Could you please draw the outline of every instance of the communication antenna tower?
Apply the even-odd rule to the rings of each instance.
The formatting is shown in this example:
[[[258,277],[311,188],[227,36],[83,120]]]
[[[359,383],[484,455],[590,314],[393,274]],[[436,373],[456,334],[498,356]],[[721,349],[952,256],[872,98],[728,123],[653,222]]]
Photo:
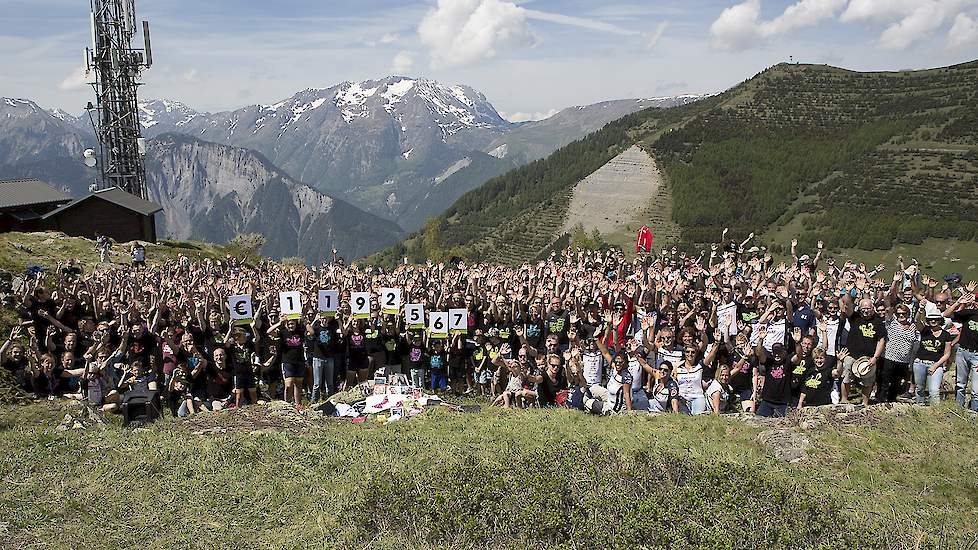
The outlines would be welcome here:
[[[153,65],[148,21],[142,21],[143,48],[132,48],[132,41],[137,32],[135,16],[135,0],[91,0],[91,48],[85,48],[86,71],[90,74],[94,72],[93,86],[97,103],[88,109],[91,117],[93,109],[98,114],[92,119],[100,143],[101,161],[101,187],[106,188],[115,186],[141,198],[147,199],[144,158],[146,150],[138,117],[137,91],[141,72]]]

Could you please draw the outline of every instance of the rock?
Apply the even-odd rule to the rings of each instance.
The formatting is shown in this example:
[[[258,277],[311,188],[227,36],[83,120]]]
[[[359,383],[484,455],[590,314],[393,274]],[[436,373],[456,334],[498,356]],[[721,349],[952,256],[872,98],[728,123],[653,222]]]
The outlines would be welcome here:
[[[55,429],[58,431],[65,432],[63,431],[68,431],[70,428],[64,424],[59,424]]]
[[[779,460],[790,463],[798,462],[805,459],[807,455],[807,450],[810,445],[810,439],[802,433],[786,429],[772,429],[763,431],[757,436],[756,440],[770,449]]]
[[[76,429],[76,430],[85,428],[84,424],[78,421],[75,421],[72,425],[71,429]]]

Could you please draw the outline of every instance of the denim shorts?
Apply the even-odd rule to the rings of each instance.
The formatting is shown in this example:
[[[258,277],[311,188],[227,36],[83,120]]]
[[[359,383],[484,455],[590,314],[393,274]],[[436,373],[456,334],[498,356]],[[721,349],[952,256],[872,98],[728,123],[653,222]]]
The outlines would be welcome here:
[[[282,362],[282,368],[283,378],[304,378],[306,373],[306,365],[301,363],[298,364],[286,362]]]

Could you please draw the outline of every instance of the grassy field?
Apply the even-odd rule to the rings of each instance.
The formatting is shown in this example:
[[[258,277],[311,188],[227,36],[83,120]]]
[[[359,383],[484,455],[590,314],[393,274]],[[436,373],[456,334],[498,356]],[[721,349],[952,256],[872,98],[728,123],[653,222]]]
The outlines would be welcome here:
[[[69,237],[59,232],[39,232],[33,233],[8,232],[0,234],[0,268],[20,276],[28,265],[36,264],[51,269],[56,268],[58,263],[73,258],[81,261],[84,266],[89,267],[98,264],[99,256],[92,240],[76,237]],[[158,243],[146,243],[147,261],[151,263],[175,258],[180,254],[191,257],[223,258],[229,247],[222,245],[187,241],[165,240]],[[129,264],[131,258],[129,254],[129,243],[114,244],[110,257],[114,264]]]
[[[953,407],[915,410],[903,417],[870,413],[846,423],[833,422],[806,432],[812,443],[807,459],[791,464],[780,462],[758,440],[759,429],[732,418],[628,417],[600,418],[569,411],[487,411],[468,414],[439,410],[391,426],[357,426],[344,421],[315,420],[301,429],[280,428],[255,431],[241,424],[222,434],[195,435],[202,421],[167,419],[135,432],[115,426],[65,432],[52,429],[63,414],[56,404],[42,403],[24,407],[0,406],[0,547],[45,548],[89,547],[205,548],[224,547],[500,547],[801,548],[962,548],[978,538],[978,456],[972,450],[978,431],[974,417]],[[203,424],[220,425],[213,416]]]

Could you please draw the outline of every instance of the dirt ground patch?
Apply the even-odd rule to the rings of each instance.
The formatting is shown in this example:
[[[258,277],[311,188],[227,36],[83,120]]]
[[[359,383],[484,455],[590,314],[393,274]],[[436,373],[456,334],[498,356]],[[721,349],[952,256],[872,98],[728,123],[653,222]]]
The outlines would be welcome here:
[[[616,157],[574,186],[573,195],[562,232],[570,232],[578,223],[587,231],[599,230],[604,235],[624,229],[633,222],[648,205],[660,186],[664,185],[663,175],[651,156],[636,145]]]

